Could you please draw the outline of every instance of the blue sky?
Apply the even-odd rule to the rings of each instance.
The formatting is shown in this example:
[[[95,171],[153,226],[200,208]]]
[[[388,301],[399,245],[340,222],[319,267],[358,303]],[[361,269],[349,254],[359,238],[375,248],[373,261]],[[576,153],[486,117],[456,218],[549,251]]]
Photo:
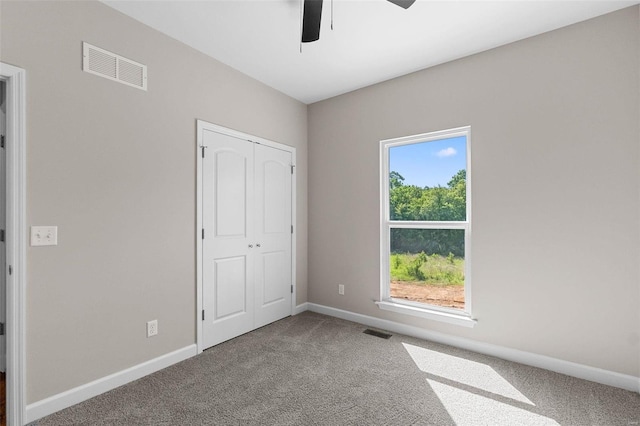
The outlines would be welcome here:
[[[405,178],[404,184],[422,187],[446,186],[451,177],[461,169],[466,169],[466,136],[461,136],[452,138],[428,142],[392,147],[389,152],[390,171],[396,171]]]

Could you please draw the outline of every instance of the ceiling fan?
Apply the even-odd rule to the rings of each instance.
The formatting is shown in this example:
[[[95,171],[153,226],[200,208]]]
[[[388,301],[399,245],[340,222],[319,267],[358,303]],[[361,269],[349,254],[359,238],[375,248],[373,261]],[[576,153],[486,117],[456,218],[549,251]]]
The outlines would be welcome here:
[[[302,24],[302,36],[301,43],[307,43],[319,40],[322,7],[323,5],[323,0],[304,0]],[[407,9],[417,0],[386,0],[405,9]]]

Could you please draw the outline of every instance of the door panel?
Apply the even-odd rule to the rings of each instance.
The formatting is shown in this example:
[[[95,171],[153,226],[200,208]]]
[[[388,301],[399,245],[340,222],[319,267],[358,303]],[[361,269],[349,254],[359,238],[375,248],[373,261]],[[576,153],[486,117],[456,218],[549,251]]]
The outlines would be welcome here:
[[[246,261],[246,257],[233,257],[235,258],[219,259],[214,260],[214,280],[215,290],[213,295],[215,304],[214,321],[223,319],[229,316],[246,312],[246,302],[247,285],[245,272],[247,268]]]
[[[292,194],[291,153],[262,145],[255,145],[255,174],[257,178],[255,182],[256,200],[256,242],[261,246],[256,249],[256,293],[255,298],[256,328],[291,315],[291,287],[292,283],[291,270],[291,253]]]
[[[287,205],[287,199],[291,194],[287,192],[287,185],[291,178],[290,169],[290,165],[276,161],[268,160],[263,163],[261,170],[264,189],[262,202],[264,207],[263,222],[263,230],[264,234],[276,234],[290,231],[291,218],[289,213],[283,211]]]
[[[237,152],[229,150],[215,151],[214,165],[215,193],[216,197],[214,201],[215,207],[215,227],[214,231],[216,237],[223,237],[227,236],[234,237],[247,236],[247,211],[246,206],[248,165],[246,157]]]
[[[279,287],[278,283],[287,282],[290,274],[286,269],[287,265],[286,256],[286,252],[282,251],[276,251],[278,252],[264,253],[258,258],[261,258],[261,266],[262,284],[263,284],[261,305],[263,306],[282,301],[284,299]]]
[[[203,210],[202,214],[204,231],[203,250],[203,292],[202,297],[204,314],[203,327],[204,346],[209,347],[254,329],[254,252],[251,247],[254,243],[253,221],[248,219],[253,210],[254,199],[253,186],[254,175],[253,164],[253,143],[210,131],[203,130],[203,144],[207,146],[203,160]]]

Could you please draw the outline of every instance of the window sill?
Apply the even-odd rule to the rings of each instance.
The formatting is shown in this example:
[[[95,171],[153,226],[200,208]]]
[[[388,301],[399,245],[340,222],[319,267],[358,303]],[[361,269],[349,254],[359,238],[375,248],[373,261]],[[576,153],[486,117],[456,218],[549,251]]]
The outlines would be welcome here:
[[[408,315],[415,316],[431,320],[445,322],[451,324],[472,328],[476,325],[477,320],[471,318],[468,314],[464,313],[459,314],[440,311],[433,309],[419,307],[402,304],[389,301],[374,302],[380,309]]]

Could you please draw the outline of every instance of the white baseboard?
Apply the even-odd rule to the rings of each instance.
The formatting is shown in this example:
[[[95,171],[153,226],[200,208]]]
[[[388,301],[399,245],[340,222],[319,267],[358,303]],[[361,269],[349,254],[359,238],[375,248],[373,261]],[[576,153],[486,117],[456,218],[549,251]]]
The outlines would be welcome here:
[[[640,378],[611,371],[524,351],[445,334],[395,322],[313,303],[306,303],[308,310],[314,312],[323,314],[381,329],[436,342],[511,361],[552,371],[570,376],[595,382],[640,393]]]
[[[308,307],[308,303],[306,302],[296,306],[294,310],[293,315],[297,315],[305,311],[309,310]]]
[[[26,410],[26,422],[29,423],[56,412],[106,392],[182,361],[194,356],[197,354],[197,346],[194,344],[156,358],[77,387],[31,404],[27,405]]]

